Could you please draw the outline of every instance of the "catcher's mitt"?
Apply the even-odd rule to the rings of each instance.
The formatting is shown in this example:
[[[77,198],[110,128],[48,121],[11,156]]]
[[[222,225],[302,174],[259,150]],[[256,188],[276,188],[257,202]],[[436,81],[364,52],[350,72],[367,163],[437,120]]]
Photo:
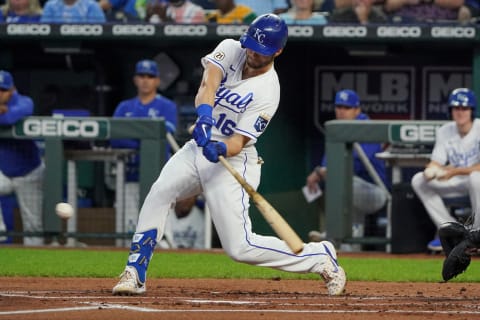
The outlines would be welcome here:
[[[466,270],[470,263],[471,259],[470,255],[467,253],[468,249],[471,245],[471,241],[468,239],[462,241],[453,248],[443,263],[442,276],[445,282],[449,280]]]
[[[457,222],[449,222],[439,229],[438,233],[445,255],[447,258],[454,247],[464,240],[468,238],[469,233],[465,227],[461,224]]]

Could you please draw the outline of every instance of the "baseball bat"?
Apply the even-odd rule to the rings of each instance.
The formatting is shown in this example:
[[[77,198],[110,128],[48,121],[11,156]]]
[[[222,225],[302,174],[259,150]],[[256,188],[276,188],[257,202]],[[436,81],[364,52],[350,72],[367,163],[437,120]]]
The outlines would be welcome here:
[[[273,206],[259,193],[250,185],[246,181],[230,164],[224,157],[220,155],[219,160],[223,165],[241,185],[249,195],[262,215],[279,237],[280,239],[284,240],[290,249],[296,254],[300,253],[303,249],[304,243],[296,233]]]
[[[220,155],[219,160],[222,164],[232,175],[236,179],[249,195],[257,208],[268,223],[279,237],[281,239],[286,242],[287,246],[296,254],[300,253],[303,249],[304,243],[297,234],[273,206],[259,193],[250,185],[246,181],[230,164],[224,157]],[[193,125],[187,130],[190,134],[192,133],[195,125]]]

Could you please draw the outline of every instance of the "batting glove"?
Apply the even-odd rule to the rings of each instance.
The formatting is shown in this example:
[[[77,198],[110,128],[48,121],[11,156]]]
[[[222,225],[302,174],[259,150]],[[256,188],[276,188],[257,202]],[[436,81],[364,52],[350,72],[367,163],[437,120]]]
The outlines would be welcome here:
[[[206,145],[209,141],[211,137],[211,129],[214,124],[215,126],[215,121],[212,116],[212,112],[213,108],[207,104],[201,104],[196,110],[199,117],[195,125],[192,135],[198,146],[202,147]]]
[[[227,151],[225,143],[221,142],[214,141],[210,141],[208,144],[203,147],[203,155],[210,161],[216,164],[219,160],[220,155],[224,157],[226,156],[226,151]]]

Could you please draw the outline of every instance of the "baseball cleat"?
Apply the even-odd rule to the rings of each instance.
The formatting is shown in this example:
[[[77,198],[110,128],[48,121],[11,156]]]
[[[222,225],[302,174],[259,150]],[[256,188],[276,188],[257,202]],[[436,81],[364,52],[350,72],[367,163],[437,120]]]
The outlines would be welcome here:
[[[120,281],[113,287],[112,291],[113,295],[137,295],[145,293],[146,289],[146,285],[139,282],[137,272],[135,268],[127,265],[124,271],[120,276]]]
[[[440,239],[437,236],[436,238],[429,242],[427,246],[428,249],[434,252],[441,252],[443,249]]]
[[[346,275],[342,267],[338,265],[336,253],[335,249],[332,243],[328,241],[322,241],[321,244],[323,245],[328,256],[326,263],[324,264],[324,268],[322,272],[320,272],[320,276],[324,279],[329,295],[342,295],[345,291],[346,280]]]

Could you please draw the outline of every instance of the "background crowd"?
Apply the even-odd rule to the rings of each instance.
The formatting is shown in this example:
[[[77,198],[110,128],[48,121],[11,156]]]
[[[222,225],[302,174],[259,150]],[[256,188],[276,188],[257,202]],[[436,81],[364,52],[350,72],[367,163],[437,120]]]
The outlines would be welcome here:
[[[151,23],[188,23],[248,24],[261,14],[272,12],[278,14],[289,24],[303,24],[320,25],[330,23],[415,23],[448,22],[476,23],[480,13],[480,0],[260,0],[125,0],[0,0],[0,22],[13,23],[30,23],[34,22],[57,23],[86,23],[125,22],[136,23],[140,22]]]

